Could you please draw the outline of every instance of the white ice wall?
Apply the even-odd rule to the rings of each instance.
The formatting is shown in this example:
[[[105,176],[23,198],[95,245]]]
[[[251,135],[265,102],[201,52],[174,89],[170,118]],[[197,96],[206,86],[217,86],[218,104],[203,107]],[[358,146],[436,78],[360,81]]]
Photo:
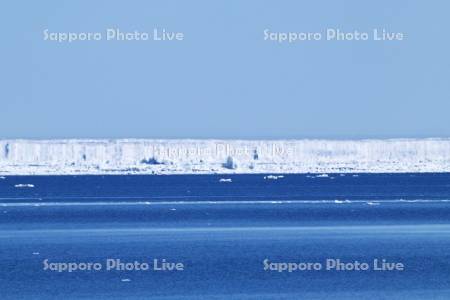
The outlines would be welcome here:
[[[128,173],[157,174],[190,173],[289,173],[374,172],[450,172],[450,139],[403,139],[381,140],[348,140],[344,141],[326,140],[278,140],[274,141],[212,140],[139,140],[121,139],[123,140],[0,140],[0,174],[109,174]]]

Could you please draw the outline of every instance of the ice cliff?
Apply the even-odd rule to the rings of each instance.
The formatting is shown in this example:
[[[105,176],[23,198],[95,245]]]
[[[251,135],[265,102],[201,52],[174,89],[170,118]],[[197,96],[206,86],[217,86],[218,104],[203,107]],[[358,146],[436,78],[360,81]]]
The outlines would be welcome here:
[[[121,139],[117,140],[0,140],[0,175],[51,174],[167,174],[220,173],[320,173],[351,172],[450,172],[450,139],[401,139],[379,140],[227,140],[166,140]]]

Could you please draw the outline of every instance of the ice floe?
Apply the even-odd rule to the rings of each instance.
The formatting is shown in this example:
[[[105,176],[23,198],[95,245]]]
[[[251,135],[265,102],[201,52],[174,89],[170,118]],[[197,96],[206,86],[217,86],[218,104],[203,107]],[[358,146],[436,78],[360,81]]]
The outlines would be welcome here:
[[[327,178],[330,176],[327,174],[320,174],[315,176],[318,178]]]
[[[14,187],[19,188],[33,188],[35,187],[34,184],[15,184]]]
[[[351,201],[347,200],[334,200],[334,203],[338,204],[351,203],[353,203]]]
[[[229,182],[227,183],[232,182],[232,179],[230,178],[222,178],[218,180],[220,181],[218,182]]]
[[[270,180],[276,180],[280,178],[284,178],[284,176],[282,175],[268,175],[263,177],[265,178],[263,179]]]

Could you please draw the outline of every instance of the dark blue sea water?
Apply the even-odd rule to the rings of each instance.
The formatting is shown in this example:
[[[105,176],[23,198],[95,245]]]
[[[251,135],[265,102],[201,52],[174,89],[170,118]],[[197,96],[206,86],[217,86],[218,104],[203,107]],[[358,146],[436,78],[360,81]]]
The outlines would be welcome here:
[[[267,175],[123,176],[8,176],[0,181],[0,299],[356,299],[450,299],[450,174],[339,174],[322,177],[306,174],[296,175],[286,174],[282,179],[263,179]],[[279,271],[283,263],[294,263],[298,266],[312,263],[323,268],[317,270]],[[182,264],[183,270],[153,270],[155,258],[159,267],[163,261]],[[61,270],[70,263],[82,267],[91,262],[101,266],[100,270]],[[404,270],[374,270],[374,260],[386,262],[385,267],[401,264]],[[134,270],[107,269],[107,260],[130,264]],[[327,262],[339,261],[345,267],[327,269]],[[358,264],[368,264],[368,270],[347,269]],[[141,266],[146,263],[150,270],[136,270],[135,260]],[[270,261],[275,268],[264,269]],[[220,182],[221,177],[232,182]]]

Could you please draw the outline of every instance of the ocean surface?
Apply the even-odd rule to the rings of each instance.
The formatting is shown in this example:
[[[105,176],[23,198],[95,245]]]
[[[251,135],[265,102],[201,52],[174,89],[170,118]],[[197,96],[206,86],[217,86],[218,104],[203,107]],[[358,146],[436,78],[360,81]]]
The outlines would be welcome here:
[[[410,174],[287,174],[283,176],[252,175],[76,176],[0,176],[0,299],[450,299],[450,174],[446,173]]]

